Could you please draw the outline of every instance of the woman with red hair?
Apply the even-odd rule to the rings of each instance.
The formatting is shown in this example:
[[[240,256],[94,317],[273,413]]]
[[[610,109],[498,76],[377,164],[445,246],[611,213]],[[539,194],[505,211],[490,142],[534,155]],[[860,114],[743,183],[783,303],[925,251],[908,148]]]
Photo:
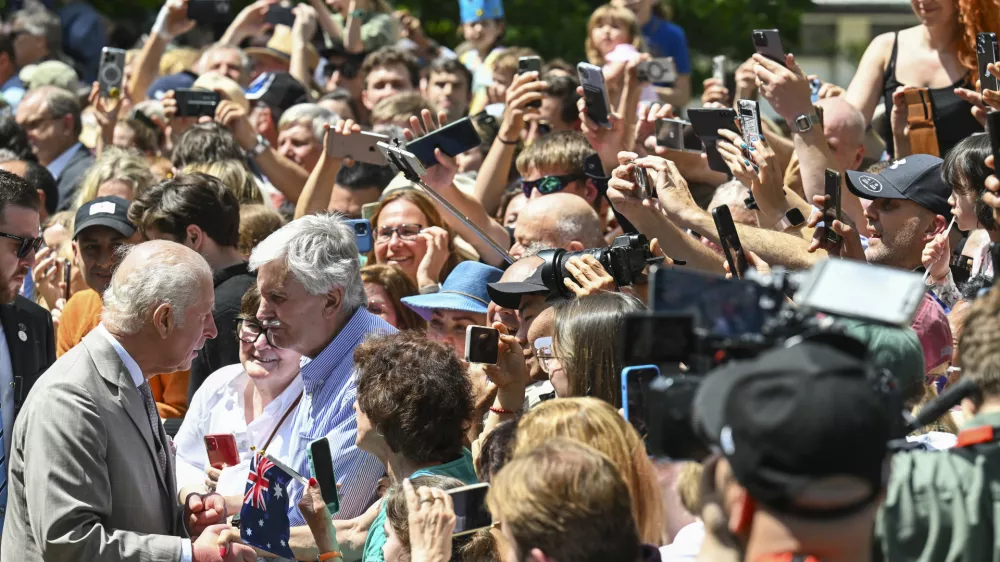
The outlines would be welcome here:
[[[906,87],[925,88],[929,90],[939,151],[942,157],[956,144],[973,133],[983,131],[983,126],[972,114],[978,71],[975,46],[977,32],[1000,30],[1000,8],[995,0],[911,0],[911,6],[921,24],[895,33],[885,33],[872,40],[846,93],[846,99],[862,112],[868,123],[871,119],[880,100],[885,104],[887,120],[879,132],[886,142],[889,155],[896,156],[891,121],[894,94]],[[897,105],[902,102],[897,94]]]

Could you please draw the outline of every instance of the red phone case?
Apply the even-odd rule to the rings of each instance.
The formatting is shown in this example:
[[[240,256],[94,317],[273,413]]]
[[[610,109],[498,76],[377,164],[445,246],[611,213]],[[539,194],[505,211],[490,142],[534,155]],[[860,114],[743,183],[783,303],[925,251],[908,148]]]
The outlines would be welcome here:
[[[215,468],[220,469],[224,466],[235,466],[239,464],[239,455],[234,435],[230,434],[209,434],[204,437],[205,443],[210,465]]]

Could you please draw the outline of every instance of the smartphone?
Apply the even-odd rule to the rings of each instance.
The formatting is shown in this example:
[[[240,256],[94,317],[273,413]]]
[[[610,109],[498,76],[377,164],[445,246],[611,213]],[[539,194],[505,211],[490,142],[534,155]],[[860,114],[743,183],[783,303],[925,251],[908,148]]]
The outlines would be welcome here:
[[[1000,49],[996,34],[992,32],[977,33],[976,51],[981,85],[981,90],[1000,90],[1000,81],[989,73],[987,69],[987,64],[1000,62]]]
[[[672,57],[664,57],[641,62],[637,65],[637,76],[640,81],[656,84],[673,84],[677,79],[677,70],[675,62]]]
[[[530,72],[541,72],[542,62],[540,57],[534,56],[530,56],[526,57],[520,57],[518,60],[518,75]],[[541,100],[528,103],[526,107],[536,108],[541,107]]]
[[[213,24],[229,23],[232,21],[231,12],[231,0],[189,0],[187,10],[187,18],[200,23]]]
[[[466,117],[442,127],[408,143],[405,148],[417,158],[426,169],[439,163],[434,154],[436,147],[449,156],[456,156],[469,150],[479,147],[482,141],[470,118]]]
[[[755,29],[752,33],[753,44],[756,52],[784,66],[786,65],[786,59],[778,29]]]
[[[738,338],[750,334],[759,334],[766,320],[777,305],[772,295],[755,281],[735,279],[728,280],[720,275],[700,273],[683,267],[656,267],[650,275],[651,280],[649,290],[651,308],[654,313],[684,314],[693,317],[694,328],[721,338]]]
[[[422,176],[426,174],[426,170],[422,162],[413,153],[384,142],[379,142],[377,145],[380,152],[388,163],[400,171],[411,170],[418,175]]]
[[[737,230],[731,215],[731,211],[727,205],[721,205],[712,209],[712,214],[720,239],[720,243],[734,278],[742,279],[749,266],[740,242]]]
[[[822,81],[818,78],[810,79],[809,84],[810,84],[811,102],[815,104],[819,99],[819,92],[822,86]]]
[[[992,174],[1000,178],[1000,111],[993,111],[987,113],[987,131],[990,137],[992,147],[992,151],[994,159],[994,169]]]
[[[645,439],[648,434],[648,426],[646,412],[646,394],[649,386],[660,374],[660,369],[654,364],[625,367],[621,372],[621,386],[623,415],[641,436]]]
[[[731,173],[729,167],[716,148],[716,142],[718,138],[718,130],[722,129],[729,130],[740,135],[737,125],[737,114],[735,110],[728,108],[719,109],[697,108],[688,110],[688,116],[692,124],[694,131],[704,144],[709,166],[713,170],[727,174]]]
[[[461,536],[473,533],[481,529],[486,529],[492,527],[492,517],[486,505],[486,499],[489,489],[489,483],[480,483],[451,489],[446,492],[451,496],[456,518],[455,528],[452,536]]]
[[[312,476],[316,479],[320,487],[324,501],[332,516],[338,513],[340,507],[331,449],[327,438],[323,437],[309,443],[307,452]]]
[[[611,129],[611,124],[609,119],[610,103],[604,78],[603,73],[600,67],[587,63],[579,63],[577,67],[580,83],[583,89],[588,117],[600,126]]]
[[[658,119],[655,124],[657,146],[684,152],[699,153],[704,152],[704,145],[695,133],[691,122],[679,119]]]
[[[727,58],[723,55],[719,55],[712,58],[712,75],[714,79],[720,82],[720,85],[725,85],[726,77]]]
[[[373,203],[367,203],[361,207],[361,215],[363,219],[371,220],[374,215],[380,204],[381,203],[375,202]]]
[[[63,268],[63,281],[64,285],[63,298],[68,301],[70,297],[70,293],[72,273],[72,262],[68,259],[64,259]]]
[[[823,209],[825,229],[826,233],[823,239],[833,244],[838,244],[841,240],[841,236],[832,229],[832,221],[841,219],[841,176],[839,172],[831,169],[826,169],[825,174],[825,189],[826,201]]]
[[[240,464],[240,460],[234,434],[209,434],[204,437],[205,444],[210,466],[221,470],[224,466],[235,466]]]
[[[102,97],[111,99],[119,97],[122,92],[122,86],[126,57],[126,51],[122,49],[104,47],[102,51],[98,74],[99,82],[99,89]]]
[[[821,312],[895,326],[909,326],[926,292],[921,274],[893,267],[879,266],[853,260],[822,260],[810,270],[793,299],[799,306]],[[865,291],[858,291],[856,287],[865,287]]]
[[[665,364],[688,363],[694,353],[696,341],[692,316],[669,313],[639,313],[626,316],[619,338],[622,364],[632,365],[643,364]]]
[[[351,158],[357,161],[377,165],[386,165],[385,159],[379,152],[377,145],[380,142],[389,142],[391,137],[371,132],[363,131],[346,137],[340,135],[332,136],[328,151],[329,155],[338,158]]]
[[[489,364],[494,365],[498,363],[499,345],[499,331],[491,327],[471,325],[467,327],[466,335],[465,360],[470,363]]]
[[[282,25],[290,27],[294,27],[295,16],[291,7],[283,6],[279,4],[272,4],[269,8],[265,16],[265,23],[276,25]]]
[[[656,192],[649,177],[647,170],[637,164],[633,169],[633,180],[637,187],[640,199],[656,198]]]
[[[759,113],[759,105],[757,101],[741,99],[737,102],[739,119],[741,127],[742,137],[747,144],[751,146],[759,140],[762,128]]]
[[[214,117],[218,105],[221,99],[220,93],[213,91],[189,89],[177,89],[174,93],[177,104],[177,117],[192,117],[209,116]]]
[[[373,230],[369,219],[363,218],[361,219],[355,219],[345,220],[344,222],[351,227],[355,235],[355,240],[359,254],[366,254],[372,251],[374,245]]]

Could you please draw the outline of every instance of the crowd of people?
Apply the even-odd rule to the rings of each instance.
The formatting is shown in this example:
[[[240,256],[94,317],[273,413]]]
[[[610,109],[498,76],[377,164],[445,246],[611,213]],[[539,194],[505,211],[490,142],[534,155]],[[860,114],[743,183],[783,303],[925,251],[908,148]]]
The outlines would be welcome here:
[[[0,557],[30,562],[75,560],[211,562],[279,557],[251,539],[254,522],[235,519],[261,482],[262,452],[305,477],[269,493],[289,499],[287,538],[273,549],[300,560],[384,562],[553,562],[695,560],[1000,561],[1000,522],[994,509],[1000,432],[1000,291],[993,289],[993,244],[1000,243],[999,131],[986,131],[991,112],[1000,111],[1000,63],[978,64],[977,35],[1000,30],[998,0],[912,0],[917,25],[873,38],[847,88],[805,73],[791,53],[779,59],[758,53],[696,86],[684,33],[658,0],[612,0],[591,13],[582,61],[554,58],[527,70],[534,50],[507,42],[502,0],[460,0],[459,45],[430,40],[417,16],[381,0],[255,0],[217,28],[191,17],[199,0],[167,0],[139,44],[125,46],[122,82],[108,89],[102,72],[107,20],[88,1],[23,0],[0,18]],[[674,459],[652,454],[672,439],[622,415],[634,341],[621,337],[633,319],[654,312],[656,267],[742,281],[741,259],[759,273],[807,270],[827,260],[847,260],[924,274],[926,289],[907,326],[827,316],[825,337],[797,337],[697,373],[698,361],[671,361],[658,367],[700,380],[693,397],[663,407],[694,409],[687,422],[709,455]],[[481,143],[458,155],[439,148],[421,174],[342,150],[375,132],[399,147],[470,116]],[[656,131],[696,107],[726,110],[746,99],[769,105],[777,117],[746,133],[734,121],[696,151],[667,146]],[[484,504],[493,525],[453,534],[468,516],[453,494],[489,482]],[[948,388],[976,388],[924,429],[898,430]],[[606,89],[607,123],[577,75],[577,62],[599,66]],[[320,438],[329,445],[339,502],[332,509],[311,450]],[[604,249],[626,234],[650,265],[633,275]],[[497,333],[496,363],[469,357],[473,331],[486,327]],[[728,208],[740,243],[735,261],[712,212]],[[668,57],[675,71],[669,82],[651,83],[644,65]],[[218,95],[211,115],[190,116],[191,92]],[[231,437],[238,462],[218,464],[208,446]],[[840,173],[833,197],[827,185],[830,170]]]

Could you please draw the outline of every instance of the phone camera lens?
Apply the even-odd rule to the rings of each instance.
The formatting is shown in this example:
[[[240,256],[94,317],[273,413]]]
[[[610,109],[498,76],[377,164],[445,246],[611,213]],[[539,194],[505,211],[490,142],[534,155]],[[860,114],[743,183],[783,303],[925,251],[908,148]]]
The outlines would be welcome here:
[[[362,223],[358,223],[360,224],[355,224],[354,227],[356,234],[361,235],[365,235],[367,232],[367,226]]]

